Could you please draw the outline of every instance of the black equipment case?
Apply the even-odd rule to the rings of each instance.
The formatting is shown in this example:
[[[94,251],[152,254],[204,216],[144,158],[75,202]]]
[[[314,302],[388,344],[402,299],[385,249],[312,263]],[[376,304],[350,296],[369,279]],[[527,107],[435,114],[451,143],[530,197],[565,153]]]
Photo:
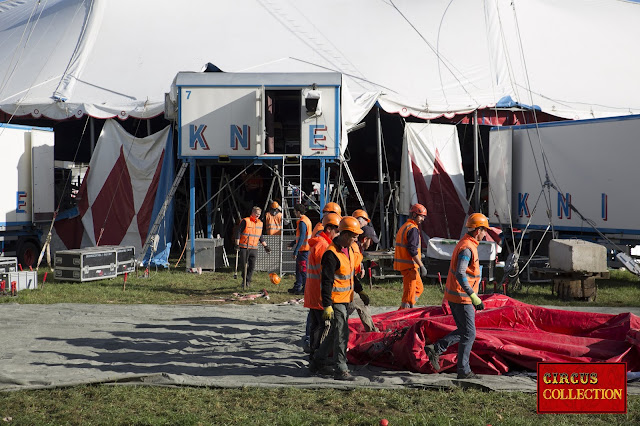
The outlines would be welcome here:
[[[74,281],[78,281],[82,282],[117,277],[117,254],[115,249],[102,247],[93,247],[84,249],[56,251],[55,256],[55,267],[54,278],[57,280]]]

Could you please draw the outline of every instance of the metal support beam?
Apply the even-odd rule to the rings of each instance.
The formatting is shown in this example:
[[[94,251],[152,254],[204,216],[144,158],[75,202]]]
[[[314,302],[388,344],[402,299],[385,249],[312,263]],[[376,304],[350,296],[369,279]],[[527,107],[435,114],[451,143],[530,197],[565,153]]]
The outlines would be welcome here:
[[[320,161],[320,192],[319,190],[320,198],[320,216],[322,216],[322,212],[326,203],[326,195],[325,191],[326,183],[326,162],[323,158]]]
[[[479,161],[479,143],[478,138],[479,132],[478,117],[478,113],[475,109],[473,118],[474,126],[474,190],[475,194],[474,211],[479,213],[480,209],[480,184]]]
[[[90,143],[90,157],[94,156],[93,155],[94,150],[96,141],[95,134],[95,127],[94,118],[90,116],[88,116],[89,123]]]
[[[377,143],[378,165],[378,181],[379,203],[379,207],[380,229],[381,239],[380,243],[382,248],[388,248],[387,240],[387,236],[385,232],[384,195],[384,187],[383,182],[384,178],[382,168],[382,134],[380,114],[380,109],[378,106],[376,109],[377,133]]]
[[[195,267],[195,205],[196,201],[195,186],[195,177],[196,159],[192,157],[189,160],[189,169],[190,173],[189,188],[189,198],[190,202],[189,213],[189,242],[191,250],[190,253],[190,258],[187,262],[190,268]]]
[[[212,224],[211,220],[212,212],[212,208],[211,203],[207,203],[206,213],[207,219],[207,237],[212,239]],[[211,176],[212,178],[211,170],[211,166],[206,166],[205,170],[206,172],[206,191],[207,199],[210,199],[212,190],[211,185]]]

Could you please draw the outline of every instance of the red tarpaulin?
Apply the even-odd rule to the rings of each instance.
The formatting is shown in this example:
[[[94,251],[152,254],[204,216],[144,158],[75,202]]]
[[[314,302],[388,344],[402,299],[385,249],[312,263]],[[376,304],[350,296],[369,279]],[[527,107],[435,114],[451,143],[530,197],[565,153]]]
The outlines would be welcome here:
[[[630,313],[614,314],[591,313],[551,309],[526,304],[503,295],[483,295],[482,297],[486,310],[476,312],[476,323],[477,333],[470,358],[470,364],[473,371],[479,374],[504,374],[511,371],[536,371],[537,362],[627,362],[627,371],[640,371],[640,318]],[[376,327],[387,332],[366,333],[359,319],[353,319],[349,321],[350,333],[348,351],[348,361],[353,364],[370,364],[392,369],[426,373],[434,373],[423,349],[425,344],[434,342],[456,328],[447,303],[442,306],[408,309],[379,314],[373,317]],[[441,372],[456,373],[457,343],[440,356]]]

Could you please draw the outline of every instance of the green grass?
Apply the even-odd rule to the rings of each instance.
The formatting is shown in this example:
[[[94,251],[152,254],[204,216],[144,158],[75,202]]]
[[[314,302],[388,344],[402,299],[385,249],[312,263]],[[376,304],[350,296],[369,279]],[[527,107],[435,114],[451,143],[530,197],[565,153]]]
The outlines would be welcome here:
[[[254,388],[224,389],[196,388],[172,388],[137,386],[88,385],[69,388],[7,392],[0,394],[0,422],[17,425],[101,424],[172,425],[230,424],[283,424],[287,425],[336,424],[375,425],[384,417],[393,425],[433,424],[438,425],[497,425],[587,425],[640,424],[640,396],[629,395],[627,415],[536,415],[536,395],[522,393],[482,392],[470,389],[458,389],[442,391],[410,389],[396,390],[353,390],[280,388],[276,389]],[[39,283],[48,271],[48,282],[36,290],[20,291],[17,297],[0,297],[0,303],[74,303],[159,304],[282,303],[293,298],[287,291],[293,284],[293,276],[284,277],[278,286],[271,284],[266,273],[256,273],[251,291],[256,292],[265,287],[271,299],[259,298],[254,301],[237,301],[233,293],[242,293],[240,279],[233,279],[231,270],[213,273],[192,274],[177,270],[152,272],[150,278],[130,276],[123,290],[123,278],[83,283],[52,282],[50,270],[40,269]],[[596,302],[562,302],[552,295],[549,284],[524,285],[520,290],[509,295],[526,303],[542,305],[605,306],[640,306],[640,279],[627,272],[613,271],[610,280],[598,280],[598,298]],[[400,303],[402,284],[400,280],[374,281],[372,289],[365,285],[373,304],[379,306],[396,306]],[[443,294],[437,282],[427,280],[419,305],[440,305]]]
[[[257,388],[223,389],[199,388],[171,388],[136,386],[112,386],[100,385],[48,390],[22,391],[3,394],[0,400],[0,419],[10,417],[13,425],[101,424],[108,425],[192,425],[215,424],[308,425],[323,424],[374,425],[384,418],[388,419],[390,425],[413,425],[418,424],[453,425],[603,425],[640,423],[640,396],[629,396],[627,415],[537,415],[535,395],[518,393],[484,392],[471,389],[458,389],[443,391],[410,389],[402,390],[374,390],[360,389],[349,391],[330,389],[313,390],[288,388],[269,389]]]
[[[251,289],[247,293],[257,293],[266,288],[270,299],[258,298],[252,301],[239,301],[234,294],[243,293],[240,278],[233,279],[233,272],[228,269],[221,272],[206,272],[201,275],[184,272],[184,269],[152,271],[148,279],[130,273],[124,290],[122,275],[113,279],[81,283],[53,281],[51,270],[41,268],[38,279],[41,284],[44,271],[48,272],[47,282],[37,290],[26,290],[18,292],[18,297],[0,297],[0,303],[10,302],[44,304],[58,303],[137,304],[209,304],[232,303],[240,304],[267,303],[281,303],[294,299],[286,290],[293,286],[293,275],[284,276],[280,284],[276,286],[270,282],[267,273],[255,272]],[[596,302],[576,301],[562,301],[551,293],[551,284],[545,283],[529,284],[525,283],[516,291],[508,291],[508,295],[525,303],[537,305],[640,307],[640,279],[627,271],[612,271],[610,280],[598,280],[598,293]],[[390,280],[375,280],[372,289],[367,282],[363,287],[369,295],[373,306],[399,306],[402,293],[402,283],[400,279]],[[442,301],[442,292],[437,281],[426,279],[419,305],[440,305]],[[493,292],[493,285],[488,285],[487,292]]]

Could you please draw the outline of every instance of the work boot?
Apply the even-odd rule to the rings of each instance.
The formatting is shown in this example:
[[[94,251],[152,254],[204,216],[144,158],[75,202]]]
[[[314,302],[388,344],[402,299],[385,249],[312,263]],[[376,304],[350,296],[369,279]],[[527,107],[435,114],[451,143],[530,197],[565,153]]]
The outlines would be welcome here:
[[[289,294],[290,293],[291,294],[295,294],[297,290],[295,287],[293,288],[291,288],[287,290]]]
[[[336,371],[334,377],[335,380],[351,381],[355,379],[348,370],[346,371]]]
[[[457,379],[477,379],[481,378],[472,371],[469,372],[465,374],[459,374],[457,375]]]
[[[425,345],[424,349],[432,367],[436,372],[440,370],[439,359],[439,355],[436,351],[434,345]]]
[[[334,368],[326,365],[323,366],[316,369],[317,373],[317,374],[323,376],[332,376],[336,373],[335,372]]]
[[[305,337],[302,344],[303,350],[305,353],[310,354],[311,352],[311,348],[309,339],[306,337]]]

